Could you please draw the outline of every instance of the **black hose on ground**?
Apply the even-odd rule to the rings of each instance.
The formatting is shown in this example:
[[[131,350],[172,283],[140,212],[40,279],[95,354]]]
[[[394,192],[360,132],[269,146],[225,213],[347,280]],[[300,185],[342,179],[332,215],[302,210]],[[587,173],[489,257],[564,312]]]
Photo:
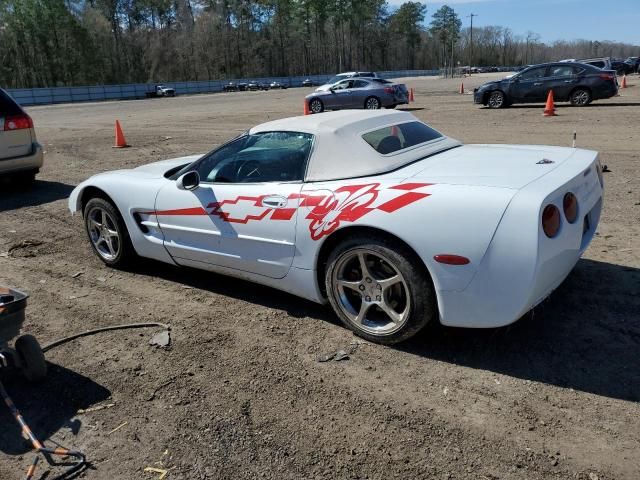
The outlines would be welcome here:
[[[61,345],[67,343],[76,339],[100,333],[109,331],[140,328],[159,327],[165,328],[165,329],[170,331],[171,327],[167,324],[155,322],[150,322],[146,323],[139,323],[109,326],[83,332],[60,339],[46,345],[41,350],[45,352]]]

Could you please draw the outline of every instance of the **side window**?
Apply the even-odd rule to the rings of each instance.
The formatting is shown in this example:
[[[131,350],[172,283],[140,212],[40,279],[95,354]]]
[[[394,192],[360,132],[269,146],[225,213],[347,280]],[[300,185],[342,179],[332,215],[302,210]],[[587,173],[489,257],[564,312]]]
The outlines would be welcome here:
[[[303,181],[305,171],[313,140],[313,135],[305,133],[291,132],[266,132],[258,134],[243,136],[221,147],[208,155],[199,162],[196,167],[202,182],[217,183],[251,183]]]
[[[369,84],[370,83],[363,80],[355,80],[354,83],[353,88],[364,88],[368,86]]]
[[[349,86],[354,82],[351,80],[345,80],[335,85],[334,90],[343,90],[348,88],[352,88]]]
[[[520,79],[523,80],[534,80],[539,78],[543,78],[545,76],[546,68],[548,67],[538,67],[524,72],[520,75]]]
[[[551,66],[549,76],[552,77],[566,77],[574,75],[574,67],[569,65],[563,66],[559,66]]]

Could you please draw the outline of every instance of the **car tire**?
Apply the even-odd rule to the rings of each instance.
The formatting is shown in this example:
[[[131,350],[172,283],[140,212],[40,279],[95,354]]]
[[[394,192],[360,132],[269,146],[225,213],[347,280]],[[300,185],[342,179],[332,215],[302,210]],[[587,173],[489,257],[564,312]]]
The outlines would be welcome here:
[[[325,275],[325,287],[329,301],[334,311],[344,324],[356,334],[370,341],[383,344],[396,344],[413,336],[437,318],[437,311],[434,288],[430,278],[418,257],[406,247],[383,236],[366,235],[349,238],[338,245],[329,255]]]
[[[309,103],[309,109],[312,114],[321,113],[324,111],[324,106],[323,101],[317,98],[313,98]]]
[[[21,370],[26,379],[31,382],[35,382],[45,379],[47,372],[47,366],[44,354],[38,342],[34,336],[26,334],[19,337],[15,343],[15,349],[20,359],[22,367]]]
[[[495,90],[488,95],[487,102],[487,107],[494,109],[504,108],[507,104],[507,100],[505,94],[499,90]]]
[[[364,104],[364,109],[379,109],[381,108],[381,104],[380,100],[376,97],[371,96],[371,97],[366,98]]]
[[[591,103],[592,99],[591,93],[588,89],[581,88],[573,90],[570,96],[570,101],[571,105],[576,106],[585,106]]]
[[[85,228],[94,253],[108,266],[118,268],[126,267],[136,256],[129,234],[123,219],[115,206],[105,199],[100,197],[89,200],[86,204],[83,212]]]

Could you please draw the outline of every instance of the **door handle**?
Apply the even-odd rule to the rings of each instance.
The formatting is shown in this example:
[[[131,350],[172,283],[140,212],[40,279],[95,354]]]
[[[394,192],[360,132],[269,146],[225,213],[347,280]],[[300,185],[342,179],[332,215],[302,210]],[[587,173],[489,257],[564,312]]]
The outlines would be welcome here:
[[[534,82],[534,86],[539,86],[544,84],[541,82]]]
[[[269,207],[276,208],[284,208],[287,204],[287,200],[285,197],[277,195],[273,195],[262,198],[262,204]]]
[[[564,83],[573,83],[576,81],[574,80],[565,80]]]

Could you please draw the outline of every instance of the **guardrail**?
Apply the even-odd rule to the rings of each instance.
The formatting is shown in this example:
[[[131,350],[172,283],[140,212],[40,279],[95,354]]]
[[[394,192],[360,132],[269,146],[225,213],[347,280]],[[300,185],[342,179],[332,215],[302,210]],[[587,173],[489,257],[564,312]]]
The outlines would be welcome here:
[[[21,105],[26,106],[81,102],[113,100],[141,99],[146,97],[147,93],[152,92],[156,84],[125,84],[90,86],[22,89],[7,89],[8,93]],[[228,80],[213,80],[182,82],[166,82],[161,84],[175,89],[177,95],[221,92],[224,86],[230,82],[237,83],[267,83],[278,82],[293,87],[301,87],[304,80],[310,79],[315,86],[325,82],[333,75],[312,75],[308,76],[282,77],[241,78]],[[440,76],[441,70],[404,70],[380,72],[379,76],[383,78],[397,78],[417,76]]]

